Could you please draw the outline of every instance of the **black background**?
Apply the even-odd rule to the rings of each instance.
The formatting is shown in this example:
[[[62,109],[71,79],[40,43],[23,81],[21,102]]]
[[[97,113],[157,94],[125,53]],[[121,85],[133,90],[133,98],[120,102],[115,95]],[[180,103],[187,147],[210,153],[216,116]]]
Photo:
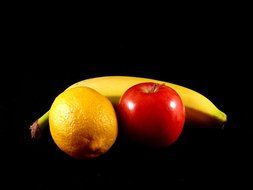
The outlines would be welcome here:
[[[252,178],[252,161],[251,151],[252,127],[249,121],[251,101],[250,84],[250,70],[248,64],[248,51],[247,25],[234,17],[221,19],[206,18],[198,21],[185,18],[176,23],[172,21],[164,22],[138,20],[134,23],[129,21],[122,24],[114,30],[106,24],[97,29],[89,25],[79,26],[69,21],[67,27],[65,22],[44,23],[42,19],[36,20],[37,24],[32,20],[19,19],[17,16],[11,26],[6,28],[4,59],[1,77],[4,89],[1,93],[2,97],[0,107],[2,120],[0,132],[1,142],[1,182],[10,186],[17,184],[20,188],[45,189],[64,187],[75,189],[84,189],[88,186],[106,185],[119,187],[141,185],[148,186],[152,185],[168,187],[172,186],[191,185],[197,186],[210,185],[218,186],[249,185]],[[172,146],[163,150],[153,150],[122,140],[118,140],[111,150],[105,155],[97,159],[81,161],[72,159],[60,151],[53,142],[47,130],[40,141],[31,141],[29,134],[29,125],[48,109],[56,96],[71,84],[84,79],[105,75],[121,75],[145,77],[167,81],[188,87],[203,94],[228,115],[228,122],[223,130],[217,129],[196,128],[186,125],[180,139]]]

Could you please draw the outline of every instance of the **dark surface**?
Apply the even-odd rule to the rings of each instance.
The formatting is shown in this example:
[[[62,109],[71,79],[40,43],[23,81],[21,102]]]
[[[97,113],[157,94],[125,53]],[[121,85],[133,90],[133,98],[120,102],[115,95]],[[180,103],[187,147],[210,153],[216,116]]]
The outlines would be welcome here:
[[[74,36],[70,39],[63,40],[64,34],[57,32],[43,35],[39,38],[36,33],[28,34],[22,30],[19,38],[14,31],[11,48],[16,53],[9,53],[2,76],[5,84],[0,106],[2,120],[0,132],[1,144],[2,174],[0,180],[10,186],[15,185],[26,188],[45,189],[64,187],[72,189],[84,189],[88,186],[108,185],[117,187],[141,185],[147,186],[154,185],[168,188],[173,185],[192,185],[196,186],[209,185],[220,186],[249,185],[252,180],[252,126],[250,119],[251,93],[249,89],[250,70],[247,65],[247,52],[244,36],[236,30],[230,30],[234,27],[228,23],[224,25],[214,25],[210,28],[203,26],[202,31],[192,25],[186,32],[173,30],[169,37],[162,28],[157,27],[157,33],[148,33],[145,27],[140,30],[132,30],[127,26],[120,27],[120,43],[97,38],[99,34],[92,38],[84,37],[84,41]],[[55,97],[68,86],[80,80],[105,75],[128,75],[152,78],[176,83],[193,89],[207,96],[216,105],[228,115],[228,122],[223,130],[217,129],[194,128],[193,126],[186,126],[179,140],[172,146],[163,150],[151,150],[135,144],[131,144],[123,139],[119,140],[107,154],[97,159],[84,161],[75,160],[67,156],[59,150],[53,142],[47,130],[40,141],[31,141],[29,134],[29,125],[49,108]]]

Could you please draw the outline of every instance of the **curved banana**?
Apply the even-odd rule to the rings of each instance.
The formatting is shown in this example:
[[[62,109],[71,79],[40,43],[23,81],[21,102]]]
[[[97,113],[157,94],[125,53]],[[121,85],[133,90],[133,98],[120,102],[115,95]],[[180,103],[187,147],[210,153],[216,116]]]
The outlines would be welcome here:
[[[88,79],[78,82],[72,85],[66,89],[72,88],[78,86],[86,86],[92,88],[108,98],[116,106],[120,98],[127,89],[136,84],[144,82],[153,82],[157,83],[164,84],[174,89],[180,96],[185,106],[186,110],[186,123],[191,124],[205,126],[218,126],[222,125],[226,122],[227,118],[226,114],[221,111],[208,99],[204,96],[197,92],[187,88],[174,84],[162,81],[152,79],[136,77],[124,76],[107,76],[103,77],[100,77]],[[36,137],[40,126],[44,126],[48,121],[48,112],[40,118],[31,126],[32,131],[32,137]]]

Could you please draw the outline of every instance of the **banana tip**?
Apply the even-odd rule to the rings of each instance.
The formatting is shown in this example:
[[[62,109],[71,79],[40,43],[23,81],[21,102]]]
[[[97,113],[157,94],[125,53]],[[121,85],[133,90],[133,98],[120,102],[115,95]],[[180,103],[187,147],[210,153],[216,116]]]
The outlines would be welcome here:
[[[223,112],[221,112],[221,115],[223,123],[226,123],[227,121],[227,115]]]
[[[223,112],[221,112],[221,119],[220,117],[221,121],[221,128],[224,129],[227,122],[227,115]]]
[[[38,139],[41,135],[40,127],[38,123],[38,120],[36,120],[30,127],[31,134],[31,138],[34,139]]]

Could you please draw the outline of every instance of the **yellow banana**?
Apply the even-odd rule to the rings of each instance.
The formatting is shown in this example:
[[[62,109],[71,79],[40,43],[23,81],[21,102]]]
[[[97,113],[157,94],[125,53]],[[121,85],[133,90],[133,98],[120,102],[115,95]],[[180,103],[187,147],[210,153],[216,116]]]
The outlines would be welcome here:
[[[153,82],[157,83],[164,84],[174,89],[180,96],[185,106],[186,110],[186,123],[191,124],[205,126],[221,126],[226,122],[227,118],[226,114],[221,111],[208,99],[204,96],[197,92],[187,88],[174,84],[162,81],[152,79],[136,77],[124,76],[106,76],[104,77],[100,77],[88,79],[78,82],[72,85],[66,89],[72,88],[78,86],[86,86],[92,88],[108,98],[116,106],[120,98],[127,89],[136,84],[144,82]],[[40,129],[47,124],[48,118],[48,112],[40,118],[31,126],[32,132],[32,136],[36,137]]]

